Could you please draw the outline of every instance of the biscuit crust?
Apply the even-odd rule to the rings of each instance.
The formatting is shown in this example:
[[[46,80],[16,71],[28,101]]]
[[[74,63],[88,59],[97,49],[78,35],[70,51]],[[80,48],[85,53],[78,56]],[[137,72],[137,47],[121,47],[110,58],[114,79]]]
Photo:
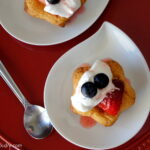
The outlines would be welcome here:
[[[52,24],[62,27],[64,27],[67,22],[70,18],[67,18],[56,15],[54,15],[44,11],[44,6],[45,8],[44,4],[41,3],[37,0],[25,0],[24,5],[24,10],[30,15],[37,18],[45,20],[51,23]],[[81,4],[83,5],[86,1],[87,0],[81,0]]]
[[[113,60],[110,60],[106,62],[110,67],[113,75],[113,79],[117,79],[121,80],[124,84],[124,91],[122,99],[122,103],[120,108],[120,112],[116,115],[115,116],[111,115],[110,115],[105,112],[100,108],[97,106],[94,107],[94,108],[87,112],[83,112],[79,111],[72,106],[71,105],[71,110],[75,113],[82,116],[87,116],[92,118],[97,122],[105,126],[109,126],[113,125],[118,118],[120,114],[120,113],[124,111],[130,107],[135,103],[135,99],[136,95],[134,90],[130,84],[130,83],[127,82],[123,69],[120,64]],[[78,68],[74,71],[72,80],[73,82],[73,95],[75,92],[75,90],[80,79],[84,72],[88,71],[90,68],[90,66],[85,66],[87,67],[80,67]]]

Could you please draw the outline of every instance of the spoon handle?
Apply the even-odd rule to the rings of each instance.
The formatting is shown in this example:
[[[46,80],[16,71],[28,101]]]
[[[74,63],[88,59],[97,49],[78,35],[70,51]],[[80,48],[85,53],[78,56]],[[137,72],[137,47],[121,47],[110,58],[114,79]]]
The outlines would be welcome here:
[[[1,60],[0,62],[0,75],[4,80],[13,92],[23,105],[26,109],[27,104],[28,106],[29,104],[29,103],[26,99],[22,93],[19,89],[18,86],[17,86],[12,78],[3,64]]]

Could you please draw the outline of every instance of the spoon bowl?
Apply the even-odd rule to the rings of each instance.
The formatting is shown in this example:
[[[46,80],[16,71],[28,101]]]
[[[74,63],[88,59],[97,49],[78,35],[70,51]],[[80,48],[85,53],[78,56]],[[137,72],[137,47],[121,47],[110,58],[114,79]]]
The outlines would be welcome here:
[[[51,124],[48,116],[46,111],[43,107],[35,105],[28,105],[25,110],[24,119],[24,124],[25,128],[29,135],[30,135],[34,138],[41,139],[49,135],[51,132],[53,128]]]

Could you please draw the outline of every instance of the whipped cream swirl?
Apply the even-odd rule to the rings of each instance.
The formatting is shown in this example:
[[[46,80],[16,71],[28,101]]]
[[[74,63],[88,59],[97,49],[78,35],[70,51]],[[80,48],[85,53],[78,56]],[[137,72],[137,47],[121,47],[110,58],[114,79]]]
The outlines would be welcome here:
[[[45,11],[54,15],[56,15],[67,18],[70,18],[75,12],[76,11],[81,7],[81,1],[79,0],[59,0],[61,1],[57,4],[51,4],[47,2],[49,1],[45,0],[46,5],[44,9],[44,11]]]
[[[84,112],[86,112],[90,110],[97,105],[106,97],[107,93],[114,91],[116,88],[112,82],[112,78],[113,76],[110,68],[108,64],[102,61],[98,60],[91,66],[91,67],[88,71],[84,73],[80,79],[76,88],[75,94],[72,96],[71,97],[71,102],[74,108],[75,108],[79,111]],[[94,76],[99,73],[103,73],[107,75],[109,79],[109,83],[106,87],[102,89],[98,89],[98,91],[96,95],[92,98],[85,97],[81,92],[81,88],[83,84],[90,81],[90,82],[94,82]]]

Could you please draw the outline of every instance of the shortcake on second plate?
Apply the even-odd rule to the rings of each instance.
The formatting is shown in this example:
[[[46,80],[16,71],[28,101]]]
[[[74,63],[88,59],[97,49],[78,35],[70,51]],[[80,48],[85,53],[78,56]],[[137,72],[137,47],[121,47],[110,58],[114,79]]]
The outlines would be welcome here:
[[[85,64],[76,69],[73,74],[73,94],[71,97],[71,108],[73,112],[77,114],[82,116],[86,116],[90,117],[97,122],[105,126],[111,126],[118,118],[121,112],[123,112],[134,104],[136,95],[134,90],[131,85],[129,81],[126,77],[123,69],[119,63],[113,60],[109,59],[107,60],[97,60],[92,66],[88,64]]]

